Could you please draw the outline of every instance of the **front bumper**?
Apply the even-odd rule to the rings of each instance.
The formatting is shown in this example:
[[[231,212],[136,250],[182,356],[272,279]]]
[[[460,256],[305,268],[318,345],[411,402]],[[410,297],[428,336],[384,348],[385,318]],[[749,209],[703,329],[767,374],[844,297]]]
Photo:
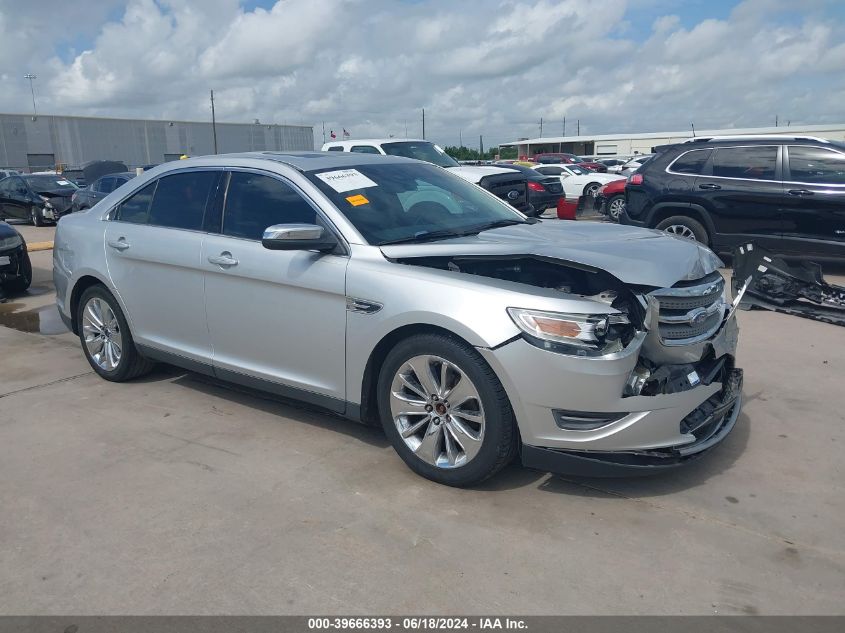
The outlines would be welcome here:
[[[26,256],[25,247],[25,243],[12,249],[0,250],[0,285],[2,285],[17,280],[23,273],[23,263]]]
[[[643,332],[620,353],[598,358],[569,356],[539,348],[520,338],[496,349],[478,349],[503,382],[515,412],[523,445],[523,459],[526,466],[562,473],[598,475],[601,470],[606,475],[654,472],[681,465],[719,443],[729,434],[741,409],[742,372],[733,368],[738,331],[735,316],[731,314],[709,340],[686,347],[662,347],[654,331]],[[667,366],[674,371],[672,380],[651,395],[626,395],[626,387],[642,355],[658,367]],[[602,425],[580,428],[560,422],[561,411],[576,418],[599,418]]]

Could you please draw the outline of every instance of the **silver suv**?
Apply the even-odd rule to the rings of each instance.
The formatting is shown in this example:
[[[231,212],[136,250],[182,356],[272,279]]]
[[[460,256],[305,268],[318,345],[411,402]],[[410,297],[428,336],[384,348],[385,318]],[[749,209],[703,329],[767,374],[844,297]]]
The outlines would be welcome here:
[[[494,474],[520,453],[525,466],[558,472],[611,475],[657,471],[683,464],[720,442],[733,428],[741,407],[741,371],[734,367],[737,326],[715,255],[701,244],[634,227],[528,219],[490,193],[434,165],[405,158],[347,153],[265,153],[194,158],[159,166],[126,183],[89,210],[62,218],[55,237],[54,274],[59,312],[78,337],[91,367],[106,380],[125,381],[147,372],[158,361],[310,403],[358,421],[381,425],[401,458],[420,475],[450,485],[472,485]]]

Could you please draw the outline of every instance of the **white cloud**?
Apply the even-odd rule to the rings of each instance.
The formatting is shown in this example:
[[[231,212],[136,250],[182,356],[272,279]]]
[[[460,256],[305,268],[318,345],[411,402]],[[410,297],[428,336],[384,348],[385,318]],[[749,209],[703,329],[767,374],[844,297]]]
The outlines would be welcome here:
[[[668,3],[664,16],[654,14],[650,33],[636,33],[632,25],[641,4],[619,0],[485,0],[397,2],[393,0],[281,0],[268,9],[244,10],[237,0],[129,0],[115,9],[119,0],[79,0],[71,4],[50,0],[46,17],[43,3],[0,2],[0,111],[28,112],[30,95],[22,74],[36,71],[39,111],[56,113],[208,119],[208,90],[214,88],[218,117],[223,120],[301,123],[336,130],[345,127],[355,135],[420,134],[420,109],[426,107],[428,136],[444,144],[485,134],[485,145],[537,134],[540,116],[546,120],[545,132],[557,133],[565,115],[570,133],[580,118],[582,132],[641,131],[684,128],[693,120],[698,128],[771,124],[776,113],[797,123],[839,120],[845,85],[845,29],[826,14],[824,0],[802,1],[798,20],[794,1],[745,0],[725,19],[685,20],[683,2]]]

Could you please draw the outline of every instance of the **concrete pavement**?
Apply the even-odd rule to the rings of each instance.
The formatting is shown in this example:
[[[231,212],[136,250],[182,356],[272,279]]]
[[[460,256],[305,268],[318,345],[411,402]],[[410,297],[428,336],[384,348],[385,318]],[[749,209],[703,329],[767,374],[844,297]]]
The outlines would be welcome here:
[[[717,451],[683,471],[658,478],[631,480],[567,480],[513,466],[477,490],[454,490],[418,478],[404,466],[380,432],[315,411],[225,387],[196,375],[165,368],[143,379],[118,386],[93,375],[71,334],[42,335],[40,326],[0,330],[0,613],[93,614],[475,613],[564,614],[620,613],[649,614],[845,614],[845,497],[842,493],[845,408],[845,329],[783,315],[743,311],[739,364],[746,369],[746,406],[734,432]],[[48,252],[36,253],[35,294],[13,300],[24,306],[14,313],[47,314],[51,301]]]

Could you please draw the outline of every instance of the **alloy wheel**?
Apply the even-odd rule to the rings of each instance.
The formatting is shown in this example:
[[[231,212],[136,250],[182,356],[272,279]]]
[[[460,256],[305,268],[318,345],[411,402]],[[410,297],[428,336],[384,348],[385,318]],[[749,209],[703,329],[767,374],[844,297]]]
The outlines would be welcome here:
[[[622,213],[625,208],[625,200],[622,198],[615,198],[610,204],[608,210],[609,215],[612,220],[618,221]]]
[[[682,224],[674,224],[666,227],[662,230],[666,233],[695,241],[696,239],[695,234],[691,228]]]
[[[596,183],[592,183],[587,187],[585,191],[586,195],[592,197],[596,197],[597,193],[600,188],[600,184]]]
[[[114,312],[107,302],[98,297],[92,297],[86,304],[83,312],[82,327],[86,349],[89,356],[100,368],[106,371],[114,371],[120,363],[123,349],[123,338],[117,318]]]
[[[440,468],[454,468],[466,465],[476,456],[481,448],[485,429],[485,417],[478,390],[466,374],[457,365],[438,356],[422,355],[413,357],[401,365],[392,382],[390,397],[391,414],[397,430],[408,448],[423,461]]]

